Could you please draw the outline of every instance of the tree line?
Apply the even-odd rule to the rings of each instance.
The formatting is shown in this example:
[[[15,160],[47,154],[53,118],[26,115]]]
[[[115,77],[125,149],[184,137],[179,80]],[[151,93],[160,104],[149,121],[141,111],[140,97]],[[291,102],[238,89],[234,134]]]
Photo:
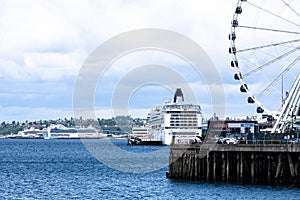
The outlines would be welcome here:
[[[101,118],[93,119],[84,119],[81,117],[77,119],[72,117],[68,119],[68,118],[52,120],[46,120],[30,121],[26,120],[25,122],[13,121],[9,122],[3,121],[0,125],[0,135],[5,135],[16,134],[20,131],[29,128],[33,127],[41,130],[50,126],[50,125],[61,124],[67,127],[87,127],[92,126],[99,130],[113,131],[126,132],[130,132],[133,126],[138,126],[143,125],[145,119],[137,118],[133,118],[129,116],[118,116],[108,119]]]

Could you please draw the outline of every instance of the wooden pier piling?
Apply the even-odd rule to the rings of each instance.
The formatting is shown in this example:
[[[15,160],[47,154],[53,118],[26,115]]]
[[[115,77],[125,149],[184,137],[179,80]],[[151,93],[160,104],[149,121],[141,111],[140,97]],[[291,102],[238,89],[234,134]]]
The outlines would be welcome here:
[[[170,151],[169,168],[168,177],[173,179],[207,181],[228,182],[245,182],[263,184],[283,184],[288,185],[290,184],[300,186],[300,170],[299,166],[300,160],[300,144],[238,144],[234,145],[220,144],[195,144],[193,145],[171,145]]]

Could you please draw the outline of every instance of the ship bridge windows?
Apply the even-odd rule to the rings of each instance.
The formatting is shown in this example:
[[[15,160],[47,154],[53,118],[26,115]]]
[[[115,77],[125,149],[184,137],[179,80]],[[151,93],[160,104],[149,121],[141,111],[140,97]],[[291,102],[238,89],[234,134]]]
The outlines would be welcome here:
[[[167,127],[164,128],[167,129],[173,129],[188,130],[194,130],[197,129],[195,130],[202,129],[201,127],[197,126],[182,127],[167,126]]]
[[[199,116],[192,114],[194,115],[188,114],[190,115],[171,115],[171,118],[181,118],[192,117],[196,118],[194,117],[199,117]]]
[[[188,128],[193,127],[197,127],[198,125],[198,123],[196,122],[190,122],[180,123],[174,122],[176,123],[172,122],[170,124],[171,127],[184,127]]]
[[[201,114],[201,112],[199,111],[183,111],[185,112],[181,111],[167,111],[164,113],[166,113],[170,114],[168,113],[173,114]]]
[[[173,122],[177,122],[182,123],[189,122],[187,123],[196,122],[194,123],[198,122],[198,119],[196,118],[184,118],[179,120],[177,119],[170,119],[171,124]]]

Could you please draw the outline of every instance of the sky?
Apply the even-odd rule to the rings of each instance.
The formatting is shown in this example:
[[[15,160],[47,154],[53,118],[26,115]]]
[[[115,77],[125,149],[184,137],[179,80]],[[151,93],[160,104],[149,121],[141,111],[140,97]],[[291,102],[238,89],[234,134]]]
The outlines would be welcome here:
[[[17,121],[68,118],[73,116],[74,87],[83,65],[92,53],[101,45],[112,38],[129,31],[148,28],[169,30],[183,35],[197,43],[207,54],[215,66],[222,81],[224,90],[226,115],[234,117],[255,115],[255,107],[246,103],[246,95],[239,92],[240,84],[232,79],[234,72],[230,67],[231,57],[228,53],[229,43],[228,36],[231,27],[231,23],[237,0],[215,1],[193,0],[134,1],[128,0],[90,0],[82,1],[76,0],[48,1],[28,0],[24,1],[12,0],[0,0],[0,121]],[[202,107],[203,115],[208,117],[213,115],[211,95],[207,88],[205,77],[198,76],[192,71],[192,67],[177,56],[167,52],[151,50],[129,53],[122,57],[115,60],[106,70],[103,76],[99,78],[95,93],[95,110],[97,117],[108,118],[121,113],[112,113],[112,101],[115,88],[137,83],[139,79],[143,79],[147,74],[129,76],[125,82],[126,75],[137,67],[152,64],[168,66],[182,76],[195,93],[197,101]],[[128,109],[127,113],[134,117],[146,117],[147,113],[154,104],[159,104],[165,98],[172,98],[176,84],[165,85],[154,82],[141,85],[134,85],[131,95],[124,106]],[[168,79],[167,75],[158,73],[157,76]],[[122,99],[122,92],[116,97]]]

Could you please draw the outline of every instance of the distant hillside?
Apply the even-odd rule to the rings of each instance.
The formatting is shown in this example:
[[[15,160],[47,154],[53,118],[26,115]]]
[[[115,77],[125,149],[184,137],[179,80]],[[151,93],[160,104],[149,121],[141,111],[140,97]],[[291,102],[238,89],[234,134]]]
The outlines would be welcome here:
[[[87,127],[92,126],[99,130],[114,131],[127,132],[131,132],[132,126],[142,125],[144,120],[139,118],[134,119],[129,116],[119,116],[109,119],[100,118],[96,119],[86,119],[78,118],[80,119],[72,118],[68,119],[66,118],[62,119],[50,120],[42,120],[29,122],[27,119],[25,122],[20,122],[16,121],[8,122],[3,121],[0,125],[0,135],[4,135],[15,134],[19,131],[23,130],[30,127],[34,127],[40,130],[49,126],[53,124],[62,124],[67,127]]]

